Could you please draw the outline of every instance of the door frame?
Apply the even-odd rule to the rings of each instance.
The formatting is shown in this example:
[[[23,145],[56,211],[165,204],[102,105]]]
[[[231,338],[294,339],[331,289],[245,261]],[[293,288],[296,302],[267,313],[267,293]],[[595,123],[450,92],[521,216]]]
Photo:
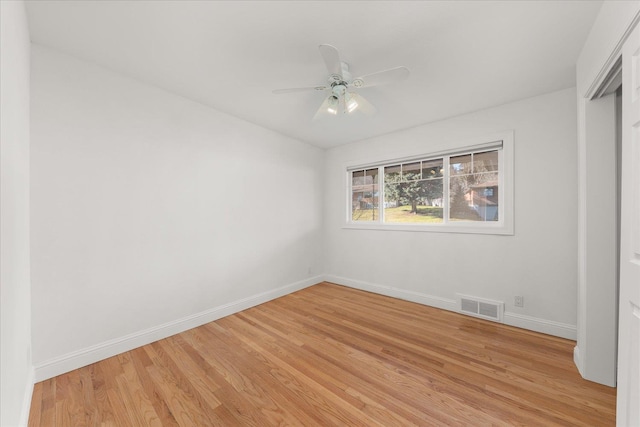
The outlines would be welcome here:
[[[640,10],[636,10],[628,25],[616,42],[608,57],[592,81],[584,81],[590,84],[585,91],[578,94],[578,113],[579,137],[578,141],[579,175],[578,257],[578,343],[574,352],[574,360],[581,374],[588,379],[614,386],[617,378],[619,386],[623,388],[629,373],[627,363],[619,363],[617,358],[611,370],[611,364],[602,370],[607,378],[613,378],[613,382],[592,377],[594,363],[598,363],[598,355],[593,356],[593,350],[598,344],[598,333],[602,334],[608,329],[611,335],[617,335],[618,322],[623,322],[624,311],[621,304],[619,314],[607,318],[608,325],[601,332],[593,333],[593,322],[588,322],[592,307],[588,304],[597,304],[590,296],[601,287],[607,287],[607,292],[617,291],[616,287],[600,281],[589,276],[588,264],[589,258],[589,242],[589,219],[588,204],[589,190],[587,154],[591,144],[597,144],[597,134],[600,130],[598,122],[602,117],[595,116],[589,117],[590,110],[600,101],[600,97],[606,94],[619,85],[616,81],[619,77],[616,69],[621,62],[624,45],[635,31],[640,20]],[[628,407],[633,402],[629,402],[623,390],[618,389],[618,425],[624,425]],[[627,337],[621,337],[619,342],[613,347],[614,351],[620,350],[626,354],[625,348],[629,345]],[[604,108],[605,116],[612,115],[615,119],[615,101],[611,107]],[[622,88],[622,96],[629,96],[633,88],[628,84]],[[622,186],[629,185],[629,175],[625,176],[623,171]],[[609,135],[615,143],[615,131],[608,130],[603,135]],[[613,270],[615,277],[620,274],[620,263]],[[611,305],[608,298],[605,309],[610,315]],[[592,43],[593,49],[603,47],[602,44]],[[609,233],[619,236],[620,232],[609,229]],[[624,137],[623,145],[628,143],[628,137]],[[610,122],[605,119],[604,126],[608,127]],[[619,242],[618,251],[622,252],[623,248]],[[611,274],[611,263],[606,266]],[[587,62],[594,63],[592,55]],[[616,147],[608,144],[605,136],[605,143],[610,147]],[[620,365],[620,372],[615,372]],[[600,30],[607,27],[600,26]],[[606,34],[601,31],[597,34]]]

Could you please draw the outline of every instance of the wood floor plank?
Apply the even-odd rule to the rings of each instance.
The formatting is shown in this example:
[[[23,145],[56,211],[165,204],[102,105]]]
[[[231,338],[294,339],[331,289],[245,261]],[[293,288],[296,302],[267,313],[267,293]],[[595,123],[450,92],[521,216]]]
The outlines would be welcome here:
[[[41,421],[43,397],[43,383],[38,383],[34,385],[32,396],[31,405],[31,410],[29,415],[28,426],[36,425],[40,425]]]
[[[110,426],[122,426],[129,425],[133,426],[137,425],[135,419],[131,419],[128,411],[127,410],[122,396],[117,388],[107,388],[106,394],[110,407],[113,411],[112,414],[113,418],[109,417],[104,424]],[[117,383],[117,379],[114,377],[114,383]]]
[[[92,366],[89,366],[78,369],[80,380],[80,387],[82,391],[82,397],[81,401],[86,420],[86,426],[94,426],[98,425],[98,420],[99,414],[97,408],[97,404],[95,396],[95,392],[93,383]]]
[[[56,424],[55,404],[56,386],[56,376],[42,383],[42,401],[41,410],[40,425],[47,426],[55,426]]]
[[[66,375],[58,378],[56,382],[55,409],[55,421],[57,425],[64,426],[72,426],[72,419],[74,416],[74,410],[73,405],[74,405],[71,387],[72,376],[77,372],[73,371]]]
[[[285,426],[466,426],[470,425],[585,426],[615,426],[615,389],[581,379],[572,361],[575,342],[328,283],[322,283],[219,320],[35,385],[28,427],[45,426]]]
[[[118,385],[118,389],[121,395],[130,419],[135,419],[138,425],[153,427],[161,427],[162,424],[149,398],[145,392],[132,360],[131,354],[128,352],[118,356],[124,374],[116,376],[116,381]]]
[[[154,364],[148,367],[147,370],[156,385],[162,394],[175,419],[180,426],[192,426],[213,425],[213,421],[206,413],[206,409],[201,406],[194,396],[192,387],[183,380],[184,373],[178,371],[172,370],[173,366],[167,362],[167,358],[162,349],[154,343],[148,346],[145,346],[145,350],[149,355]]]
[[[169,370],[176,373],[188,373],[188,375],[182,375],[179,381],[180,387],[188,393],[194,403],[209,419],[212,425],[225,425],[226,412],[218,409],[221,404],[214,391],[221,389],[219,385],[209,377],[206,373],[202,371],[198,365],[191,363],[188,354],[184,352],[180,346],[174,344],[175,341],[180,339],[178,335],[156,343],[159,349],[165,357],[164,362]]]
[[[104,369],[107,367],[104,361],[89,366],[91,374],[95,407],[93,408],[97,414],[95,424],[99,426],[111,426],[116,425],[116,421],[107,392],[107,382],[105,379]]]
[[[168,407],[160,390],[153,381],[147,370],[153,363],[147,354],[143,347],[130,351],[132,364],[140,383],[140,385],[144,391],[145,395],[152,405],[162,425],[168,427],[175,427],[179,426],[173,415]]]

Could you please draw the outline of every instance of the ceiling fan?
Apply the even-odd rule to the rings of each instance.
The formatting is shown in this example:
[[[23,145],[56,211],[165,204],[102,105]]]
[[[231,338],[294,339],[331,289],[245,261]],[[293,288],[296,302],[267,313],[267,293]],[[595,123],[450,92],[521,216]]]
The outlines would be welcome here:
[[[328,83],[323,86],[281,89],[273,90],[273,94],[280,94],[313,90],[325,92],[325,99],[312,120],[316,120],[325,116],[337,115],[339,113],[348,114],[357,110],[367,114],[373,114],[377,109],[356,92],[357,89],[393,83],[406,79],[410,73],[408,68],[401,66],[361,76],[354,79],[350,73],[348,64],[340,60],[338,51],[334,46],[322,43],[319,47],[320,53],[323,58],[329,73]]]

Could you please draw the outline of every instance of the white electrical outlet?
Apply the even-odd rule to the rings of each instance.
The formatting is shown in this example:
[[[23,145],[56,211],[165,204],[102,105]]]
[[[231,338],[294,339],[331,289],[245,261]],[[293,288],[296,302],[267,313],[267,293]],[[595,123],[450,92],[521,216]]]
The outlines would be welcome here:
[[[524,300],[523,296],[515,296],[514,301],[515,308],[516,307],[524,307]]]

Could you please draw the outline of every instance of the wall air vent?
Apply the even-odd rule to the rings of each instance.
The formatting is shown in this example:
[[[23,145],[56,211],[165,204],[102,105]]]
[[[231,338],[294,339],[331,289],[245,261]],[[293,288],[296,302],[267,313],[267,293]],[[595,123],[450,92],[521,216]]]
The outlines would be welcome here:
[[[503,322],[504,302],[485,299],[461,294],[457,294],[458,304],[458,311],[463,314],[471,315],[472,316],[494,321]]]

